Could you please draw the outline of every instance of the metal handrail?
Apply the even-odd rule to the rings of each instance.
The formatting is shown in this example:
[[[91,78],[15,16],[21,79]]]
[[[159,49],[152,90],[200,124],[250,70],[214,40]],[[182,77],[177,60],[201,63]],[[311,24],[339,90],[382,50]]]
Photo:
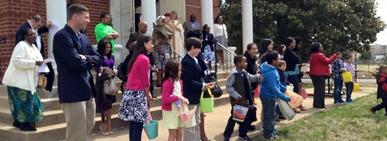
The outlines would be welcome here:
[[[175,56],[173,55],[172,54],[178,55],[176,56],[180,59],[177,60],[182,60],[183,59],[182,55],[178,53],[172,48],[171,49],[172,53],[171,56]]]
[[[233,57],[238,56],[233,52],[231,51],[226,47],[218,42],[216,42],[217,44],[218,45],[228,52],[229,53],[233,55],[235,56]]]
[[[237,56],[236,54],[226,47],[218,42],[216,42],[215,47],[216,48],[217,48],[220,47],[222,51],[224,50],[227,52],[224,52],[223,59],[221,60],[226,60],[226,58],[230,58],[232,54],[234,58],[236,56]],[[222,67],[223,67],[223,71],[225,71],[227,73],[231,72],[231,68],[229,67],[233,64],[230,62],[222,62],[221,68]],[[215,63],[215,74],[218,74],[218,63]],[[215,57],[215,62],[219,62],[218,57]],[[217,75],[215,75],[216,80],[217,79]],[[215,49],[215,50],[216,51],[218,49]]]

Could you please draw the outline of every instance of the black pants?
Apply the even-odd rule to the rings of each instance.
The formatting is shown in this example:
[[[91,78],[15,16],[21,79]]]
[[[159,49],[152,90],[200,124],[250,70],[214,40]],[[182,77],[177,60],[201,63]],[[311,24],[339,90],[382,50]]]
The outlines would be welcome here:
[[[150,71],[150,92],[152,97],[155,97],[153,90],[154,92],[153,78],[153,73],[152,72],[154,71]]]
[[[353,91],[354,83],[352,82],[347,82],[345,83],[346,89],[346,101],[348,102],[352,102],[352,100],[351,96]]]
[[[129,141],[141,141],[142,134],[143,124],[144,123],[140,122],[129,121]]]
[[[288,76],[288,82],[290,82],[293,86],[293,92],[298,93],[299,93],[299,83],[300,83],[299,79],[299,75],[290,75],[292,76]]]
[[[227,124],[224,132],[223,135],[226,138],[230,138],[233,132],[235,125],[237,122],[234,120],[233,119],[232,112],[233,114],[233,109],[231,109],[231,115],[228,120],[228,123]],[[247,136],[248,127],[251,123],[249,117],[249,115],[246,115],[246,120],[245,118],[244,122],[238,122],[239,126],[239,137],[243,137]]]
[[[325,84],[326,76],[311,76],[311,77],[313,84],[314,88],[314,92],[313,107],[318,108],[324,108],[325,106]]]
[[[381,96],[382,101],[383,102],[379,104],[374,106],[373,108],[372,106],[372,110],[377,111],[378,111],[384,108],[385,109],[385,113],[387,116],[387,96]]]

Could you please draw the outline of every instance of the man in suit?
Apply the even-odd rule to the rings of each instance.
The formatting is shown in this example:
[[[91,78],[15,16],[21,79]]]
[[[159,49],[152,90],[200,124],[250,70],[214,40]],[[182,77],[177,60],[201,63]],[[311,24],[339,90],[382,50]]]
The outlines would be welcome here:
[[[199,127],[200,121],[200,113],[199,100],[202,90],[208,88],[213,88],[215,83],[205,83],[202,81],[204,76],[204,71],[206,68],[205,62],[201,59],[197,58],[200,52],[201,48],[201,42],[198,38],[192,37],[185,40],[185,47],[188,53],[184,57],[181,62],[182,66],[182,71],[181,78],[183,82],[183,92],[184,96],[189,100],[189,104],[188,109],[192,109],[196,106],[197,108],[195,112],[195,116],[193,118],[195,119],[196,125],[192,127],[184,129],[184,141],[200,141],[200,131]]]
[[[79,32],[84,29],[85,29],[90,22],[88,8],[80,4],[73,4],[68,9],[68,22],[65,27],[56,33],[54,37],[54,45],[53,52],[57,64],[58,76],[58,89],[59,101],[62,105],[67,125],[66,130],[66,141],[86,141],[88,135],[92,130],[94,126],[95,108],[93,97],[95,94],[95,90],[92,75],[90,71],[94,66],[102,62],[102,56],[101,56],[93,50],[91,43],[87,36]]]
[[[24,35],[22,35],[22,31],[28,29],[33,29],[37,34],[35,43],[34,43],[36,47],[40,50],[41,54],[44,58],[48,58],[47,57],[45,53],[44,46],[42,38],[42,34],[45,33],[49,32],[49,28],[52,24],[51,20],[50,22],[49,20],[46,25],[42,25],[42,19],[40,15],[34,15],[28,20],[20,26],[16,33],[15,38],[15,45],[19,43],[22,39]],[[47,78],[47,84],[45,88],[48,91],[52,91],[53,84],[55,76],[54,71],[54,70],[51,63],[47,63],[47,65],[50,71],[49,73],[45,75]]]

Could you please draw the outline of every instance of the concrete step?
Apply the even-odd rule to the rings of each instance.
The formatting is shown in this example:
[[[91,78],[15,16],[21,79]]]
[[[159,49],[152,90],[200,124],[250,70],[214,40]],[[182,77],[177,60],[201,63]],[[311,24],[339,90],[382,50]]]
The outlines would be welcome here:
[[[58,107],[57,108],[48,110],[46,109],[43,114],[43,116],[44,116],[42,121],[37,123],[37,127],[40,127],[54,124],[58,124],[62,122],[65,122],[65,117],[64,119],[63,111],[59,103],[57,98],[53,98],[53,102],[50,102],[48,103],[54,107]],[[11,113],[9,109],[10,108],[0,108],[0,122],[10,124],[12,124],[13,120]],[[121,101],[122,97],[120,94],[118,97],[117,95],[117,100],[112,106],[112,113],[118,113],[119,106]],[[152,108],[161,106],[161,97],[157,97],[159,98],[156,98],[152,101],[151,106]],[[225,93],[226,92],[225,87],[222,87],[222,89]],[[222,95],[225,96],[226,94]],[[44,106],[47,107],[47,105]],[[98,115],[97,115],[98,117],[100,116]]]
[[[3,136],[2,141],[16,141],[14,140],[23,141],[35,141],[37,140],[42,141],[46,141],[61,140],[65,139],[66,129],[66,125],[64,122],[56,124],[51,124],[46,126],[38,127],[37,126],[37,131],[33,132],[24,132],[14,128],[11,124],[5,124],[0,122],[0,135]],[[117,114],[113,114],[115,115],[112,115],[112,127],[116,129],[116,128],[120,128],[127,127],[128,123],[123,121],[119,119]],[[221,97],[217,98],[214,100],[215,104],[215,106],[219,106],[230,103],[229,102],[229,95],[224,93]],[[159,107],[152,107],[150,110],[151,113],[153,118],[157,120],[161,120],[162,119],[162,115],[161,106],[157,106]],[[93,130],[94,133],[99,133],[99,126],[101,123],[101,119],[97,116],[95,120],[96,122],[95,126]]]

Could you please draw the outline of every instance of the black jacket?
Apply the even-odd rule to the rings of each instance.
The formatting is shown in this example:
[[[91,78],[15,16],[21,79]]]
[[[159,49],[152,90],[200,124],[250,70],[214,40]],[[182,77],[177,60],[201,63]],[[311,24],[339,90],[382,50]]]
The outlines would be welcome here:
[[[258,67],[256,61],[257,63],[257,58],[251,57],[251,55],[246,52],[245,51],[244,56],[246,57],[247,65],[248,63],[246,71],[251,74],[253,75],[257,74],[257,71]],[[252,90],[255,90],[258,85],[258,82],[252,82],[251,85]]]
[[[287,66],[286,71],[294,71],[296,66],[296,65],[301,63],[301,59],[300,58],[292,49],[288,48],[286,48],[286,50],[284,52],[284,61],[286,62]]]
[[[203,83],[202,78],[205,76],[204,71],[206,70],[206,66],[204,61],[203,60],[198,58],[198,63],[196,63],[194,59],[190,56],[187,53],[182,60],[181,62],[182,68],[181,78],[183,82],[183,95],[188,99],[190,104],[199,104],[199,99],[202,91],[203,85]]]
[[[53,53],[57,64],[58,78],[58,91],[59,99],[60,103],[66,103],[86,101],[90,99],[93,94],[94,97],[96,92],[93,80],[92,75],[90,71],[96,64],[100,64],[102,61],[102,56],[97,53],[92,47],[90,40],[83,33],[79,34],[79,38],[69,26],[65,24],[65,27],[56,33],[54,37]],[[83,61],[79,55],[84,55],[87,59]]]
[[[215,41],[214,36],[212,33],[203,33],[203,43],[202,41],[203,47],[201,49],[202,53],[204,51],[204,47],[207,45],[208,45],[210,46],[212,51],[216,50],[214,48]]]

